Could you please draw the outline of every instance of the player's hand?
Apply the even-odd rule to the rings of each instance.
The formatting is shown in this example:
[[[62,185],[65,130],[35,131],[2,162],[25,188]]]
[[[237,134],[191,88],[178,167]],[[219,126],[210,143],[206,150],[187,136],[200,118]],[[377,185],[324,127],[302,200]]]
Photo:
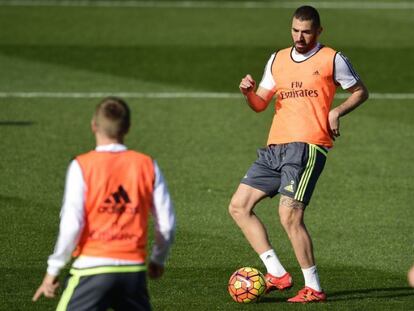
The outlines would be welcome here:
[[[247,74],[241,81],[239,87],[239,88],[243,95],[247,95],[249,92],[254,91],[256,84],[256,83],[253,79],[250,74]]]
[[[338,112],[334,109],[329,112],[328,118],[330,129],[330,134],[333,140],[335,140],[335,138],[340,136],[340,130],[339,132],[340,123],[339,119],[340,117]]]
[[[48,298],[54,298],[56,294],[56,291],[59,286],[59,282],[57,281],[57,277],[49,274],[46,274],[40,286],[37,290],[32,299],[32,301],[36,301],[43,295]]]
[[[164,273],[164,266],[158,264],[154,262],[150,262],[148,266],[148,276],[152,279],[157,279],[161,277]]]

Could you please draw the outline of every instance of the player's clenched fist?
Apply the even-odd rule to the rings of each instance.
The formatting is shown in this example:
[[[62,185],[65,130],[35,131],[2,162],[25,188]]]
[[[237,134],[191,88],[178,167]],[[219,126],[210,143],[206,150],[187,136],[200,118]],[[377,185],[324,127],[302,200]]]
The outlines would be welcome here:
[[[239,87],[241,92],[245,95],[250,92],[254,90],[256,83],[253,79],[250,74],[247,74],[241,81]]]

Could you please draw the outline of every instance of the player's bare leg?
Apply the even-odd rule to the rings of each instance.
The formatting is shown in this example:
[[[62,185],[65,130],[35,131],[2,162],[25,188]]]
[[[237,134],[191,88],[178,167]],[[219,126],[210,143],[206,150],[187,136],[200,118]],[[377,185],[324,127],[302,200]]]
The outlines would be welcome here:
[[[321,288],[314,258],[312,241],[304,223],[304,218],[305,204],[288,197],[282,195],[280,200],[279,207],[280,220],[284,228],[287,233],[293,247],[294,251],[303,273],[305,281],[305,287],[299,291],[297,295],[287,300],[290,302],[297,303],[315,302],[326,301],[326,295]]]
[[[283,290],[291,288],[293,285],[292,279],[289,273],[287,273],[276,254],[269,241],[266,229],[260,220],[253,211],[256,204],[267,195],[261,191],[244,184],[240,184],[230,203],[229,210],[231,215],[244,234],[246,238],[252,247],[258,254],[265,265],[268,273],[265,275],[267,291],[268,292],[275,290]]]
[[[304,215],[305,207],[304,203],[298,201],[283,195],[281,195],[279,206],[279,211],[280,221],[286,232],[291,242],[297,259],[302,269],[306,269],[315,265],[313,251],[313,245],[309,234],[304,223]]]
[[[244,235],[254,250],[259,254],[260,254],[272,248],[271,247],[266,230],[263,224],[253,211],[256,204],[266,196],[264,192],[244,184],[240,184],[233,196],[229,206],[229,212],[233,219],[242,231]]]

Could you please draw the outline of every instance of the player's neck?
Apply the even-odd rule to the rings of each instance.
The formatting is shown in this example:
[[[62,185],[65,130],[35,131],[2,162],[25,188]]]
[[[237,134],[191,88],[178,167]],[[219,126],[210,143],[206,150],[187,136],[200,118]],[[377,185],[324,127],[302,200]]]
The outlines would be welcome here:
[[[99,133],[96,133],[95,138],[96,136],[96,146],[108,145],[113,144],[123,144],[123,139],[116,138],[111,138],[104,135],[100,135]]]
[[[320,43],[316,43],[314,47],[313,47],[308,51],[304,53],[299,53],[294,47],[292,53],[292,57],[297,61],[302,61],[308,58],[314,54],[321,48],[321,44]]]

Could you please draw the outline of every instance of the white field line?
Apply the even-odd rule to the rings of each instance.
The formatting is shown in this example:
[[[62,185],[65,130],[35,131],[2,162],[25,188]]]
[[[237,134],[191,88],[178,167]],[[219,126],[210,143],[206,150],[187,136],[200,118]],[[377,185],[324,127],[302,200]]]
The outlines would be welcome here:
[[[280,1],[276,2],[258,1],[248,1],[244,2],[232,1],[143,1],[123,0],[125,1],[115,0],[106,1],[98,0],[93,1],[91,0],[0,0],[0,6],[33,6],[31,7],[46,6],[101,7],[125,7],[130,8],[134,7],[141,8],[197,8],[201,9],[206,8],[226,8],[233,9],[268,8],[293,9],[303,5],[303,2],[295,1]],[[320,9],[367,9],[374,10],[383,9],[387,10],[392,9],[399,10],[414,9],[414,3],[411,1],[386,1],[374,2],[352,1],[315,1],[306,4],[312,5]]]
[[[56,98],[77,99],[98,98],[102,98],[108,96],[118,96],[123,98],[162,99],[235,99],[242,98],[242,94],[238,93],[214,92],[116,92],[112,93],[108,92],[0,92],[0,98]],[[414,93],[370,93],[370,99],[381,100],[414,100]],[[335,98],[340,99],[348,98],[349,94],[344,93],[340,93],[335,96]]]

